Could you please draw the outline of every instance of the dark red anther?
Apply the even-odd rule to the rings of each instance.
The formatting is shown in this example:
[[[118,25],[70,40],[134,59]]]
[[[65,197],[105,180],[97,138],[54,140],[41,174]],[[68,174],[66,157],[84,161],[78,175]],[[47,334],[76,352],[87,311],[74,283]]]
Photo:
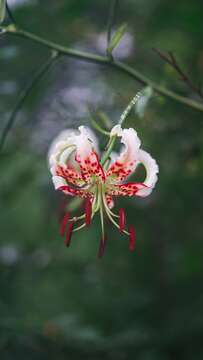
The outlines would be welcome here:
[[[121,233],[125,228],[126,220],[125,212],[123,208],[120,208],[119,211],[119,227]]]
[[[129,245],[129,249],[130,251],[134,251],[135,247],[136,235],[135,230],[133,225],[130,225],[128,231],[129,229],[129,238],[130,236]]]
[[[106,241],[107,239],[105,234],[104,236],[100,241],[98,254],[98,258],[102,258],[102,257],[104,254],[104,252],[106,244]]]
[[[74,222],[70,222],[70,223],[67,230],[66,234],[66,238],[64,242],[65,246],[69,246],[70,244],[71,239],[74,225]]]
[[[89,226],[91,222],[92,207],[92,203],[90,199],[88,198],[85,202],[85,220],[86,226]]]
[[[60,235],[63,236],[64,236],[66,228],[66,226],[70,218],[70,213],[68,213],[70,212],[66,213],[61,222],[60,227]]]

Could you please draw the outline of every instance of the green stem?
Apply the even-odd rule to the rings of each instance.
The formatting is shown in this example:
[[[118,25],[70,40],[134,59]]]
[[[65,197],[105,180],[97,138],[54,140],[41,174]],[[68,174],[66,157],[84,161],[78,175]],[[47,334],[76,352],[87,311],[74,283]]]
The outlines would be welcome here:
[[[101,160],[101,165],[104,166],[105,162],[108,160],[111,153],[113,149],[117,136],[112,136],[110,139],[108,144],[107,145],[107,150],[104,154]]]
[[[135,79],[143,85],[146,85],[151,87],[152,88],[159,94],[172,99],[178,102],[183,104],[200,111],[203,111],[203,104],[199,102],[180,95],[162,86],[157,84],[149,79],[138,71],[128,65],[123,63],[119,61],[114,61],[113,66],[119,70],[134,78]]]
[[[121,125],[123,124],[131,110],[136,103],[142,95],[142,93],[140,92],[138,92],[129,103],[123,112],[120,118],[119,123]]]
[[[118,4],[118,0],[111,0],[109,12],[109,15],[107,27],[107,48],[108,48],[112,35],[112,31],[115,18],[117,8]]]
[[[6,139],[10,130],[14,124],[17,115],[19,110],[20,110],[26,99],[36,84],[48,70],[51,66],[55,60],[58,55],[58,53],[54,52],[56,53],[52,53],[52,54],[44,64],[38,69],[29,82],[21,92],[17,101],[10,115],[1,135],[0,140],[0,151],[3,147]]]
[[[99,189],[100,205],[100,209],[99,207],[100,215],[101,226],[102,232],[102,240],[103,242],[105,237],[104,228],[104,221],[103,206],[103,202],[102,193],[103,189],[101,188]]]
[[[103,63],[105,64],[109,62],[109,61],[108,57],[102,56],[96,54],[92,54],[87,52],[76,50],[53,42],[36,35],[30,32],[20,29],[17,28],[12,25],[9,29],[9,25],[6,29],[7,32],[15,35],[29,39],[42,45],[48,48],[53,49],[60,53],[61,54],[66,55],[79,59],[96,63]]]
[[[58,44],[26,31],[17,28],[13,25],[10,25],[1,29],[10,34],[26,38],[34,41],[44,46],[52,49],[57,51],[62,54],[79,59],[86,61],[107,65],[121,72],[125,73],[139,82],[140,84],[150,86],[159,94],[165,96],[178,102],[200,111],[203,111],[203,104],[194,100],[188,98],[180,95],[162,86],[157,84],[144,75],[140,72],[128,65],[121,62],[110,59],[106,56],[101,56],[99,55],[77,50],[67,47]]]
[[[92,124],[93,127],[99,132],[103,134],[103,135],[110,136],[110,132],[109,132],[105,130],[96,122],[91,114],[90,115],[90,120]]]

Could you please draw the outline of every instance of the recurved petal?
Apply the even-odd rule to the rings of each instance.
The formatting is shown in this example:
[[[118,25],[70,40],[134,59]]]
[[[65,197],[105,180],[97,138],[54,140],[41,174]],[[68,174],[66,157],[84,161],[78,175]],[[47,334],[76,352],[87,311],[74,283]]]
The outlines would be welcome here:
[[[84,198],[88,198],[86,197],[92,198],[93,196],[93,194],[87,189],[73,188],[67,184],[66,180],[63,178],[59,176],[53,176],[52,179],[56,190],[59,190],[65,193],[66,195],[77,196]]]
[[[66,180],[68,183],[73,184],[76,186],[81,186],[85,185],[85,182],[81,174],[73,168],[69,166],[53,165],[51,169],[50,170],[53,176],[59,176]]]
[[[91,178],[93,175],[100,177],[103,181],[105,180],[105,176],[104,171],[99,161],[99,158],[93,142],[90,138],[90,134],[84,126],[80,126],[82,127],[79,127],[80,133],[81,134],[77,136],[76,143],[76,156],[75,158],[79,165],[83,179],[88,182]]]
[[[150,154],[143,150],[139,150],[137,154],[137,159],[138,163],[142,163],[144,166],[146,170],[146,176],[145,180],[141,183],[130,182],[123,184],[110,184],[110,185],[107,189],[107,193],[114,196],[135,196],[145,197],[151,194],[152,191],[156,183],[158,178],[157,176],[159,169],[155,159],[152,158]]]
[[[121,152],[116,161],[110,165],[109,170],[108,168],[107,176],[111,176],[115,178],[115,181],[122,181],[134,171],[137,165],[137,153],[141,144],[140,139],[139,139],[136,131],[132,128],[126,129],[122,129],[120,125],[115,125],[111,131],[111,136],[115,136],[116,135],[120,137],[121,137],[121,143],[124,144],[124,148]]]
[[[75,155],[76,147],[81,137],[86,139],[86,141],[91,143],[92,148],[98,153],[98,143],[96,137],[90,128],[84,126],[80,126],[78,130],[70,129],[63,130],[54,140],[51,144],[48,154],[49,165],[51,168],[54,164],[67,165],[69,162],[71,166],[77,168],[77,164],[75,161]]]
[[[68,158],[70,152],[71,154],[74,149],[74,139],[77,132],[77,130],[71,129],[68,129],[61,131],[57,137],[53,140],[50,146],[48,153],[48,162],[50,167],[52,167],[52,166],[60,161],[60,155],[65,153],[66,152]]]
[[[158,165],[156,162],[149,153],[145,151],[140,149],[138,152],[138,161],[143,164],[146,170],[146,177],[143,183],[146,186],[144,187],[139,189],[137,193],[135,194],[138,196],[144,197],[149,195],[152,191],[158,179],[157,173],[158,175],[159,169]]]
[[[143,183],[139,183],[129,182],[130,183],[122,184],[116,184],[108,188],[107,191],[108,194],[114,196],[134,196],[138,194],[138,192],[146,188],[147,190],[147,186]],[[140,196],[142,196],[141,194]]]

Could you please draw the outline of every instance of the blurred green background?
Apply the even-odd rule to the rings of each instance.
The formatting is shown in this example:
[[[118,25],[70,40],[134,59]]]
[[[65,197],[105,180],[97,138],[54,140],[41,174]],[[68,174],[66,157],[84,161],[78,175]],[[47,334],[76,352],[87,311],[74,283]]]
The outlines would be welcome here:
[[[95,220],[91,227],[74,235],[71,247],[67,250],[58,234],[59,205],[63,197],[54,190],[47,164],[47,150],[54,136],[62,129],[89,123],[87,105],[106,112],[114,124],[129,101],[141,87],[135,80],[112,69],[68,58],[62,56],[35,87],[20,112],[1,155],[0,196],[0,359],[6,360],[43,359],[81,359],[192,360],[203,360],[203,247],[202,230],[203,138],[202,113],[168,99],[156,95],[151,100],[142,119],[132,111],[125,126],[134,126],[142,140],[144,149],[150,152],[160,166],[159,182],[152,195],[145,199],[119,199],[116,205],[126,207],[129,222],[135,225],[137,233],[137,252],[129,254],[127,241],[111,225],[107,225],[108,242],[105,255],[101,261],[96,257],[100,236],[99,219]],[[164,51],[172,50],[183,67],[197,83],[203,78],[203,4],[201,0],[192,1],[182,0],[126,0],[120,1],[115,24],[128,23],[128,31],[115,53],[116,57],[134,66],[155,81],[191,98],[198,99],[179,79],[176,73],[150,49],[156,47]],[[107,19],[110,1],[76,0],[9,0],[9,4],[20,26],[53,41],[79,49],[104,54]],[[2,130],[22,88],[26,85],[33,73],[49,56],[49,51],[36,43],[9,35],[0,36],[0,96],[1,129]]]

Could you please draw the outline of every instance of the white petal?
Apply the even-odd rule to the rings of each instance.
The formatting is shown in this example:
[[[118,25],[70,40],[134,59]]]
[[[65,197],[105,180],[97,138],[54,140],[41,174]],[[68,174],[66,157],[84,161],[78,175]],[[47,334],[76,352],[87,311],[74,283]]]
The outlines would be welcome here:
[[[138,152],[138,161],[143,164],[146,170],[146,177],[144,182],[143,182],[147,187],[140,190],[136,193],[136,195],[141,196],[148,196],[152,191],[158,179],[157,175],[159,171],[159,168],[155,160],[155,159],[152,158],[150,154],[145,151],[140,149]]]
[[[83,158],[87,157],[94,147],[94,139],[91,135],[90,131],[87,127],[83,126],[80,126],[79,128],[80,134],[75,138],[75,142],[77,150],[77,154],[82,158]]]
[[[96,136],[92,130],[88,127],[84,126],[80,126],[79,129],[81,133],[85,134],[90,141],[91,141],[92,145],[97,153],[99,152],[99,149],[98,140]]]
[[[72,156],[78,146],[81,152],[81,149],[85,150],[89,146],[93,147],[98,152],[98,143],[96,137],[93,132],[89,128],[84,126],[80,126],[78,130],[74,130],[70,129],[64,130],[55,138],[51,145],[49,150],[48,155],[49,166],[51,167],[56,164],[66,165],[69,160],[71,161],[71,165],[78,170],[76,162],[74,160],[74,156]]]
[[[59,176],[53,176],[52,178],[54,185],[54,186],[56,190],[60,187],[66,185],[67,185],[66,180]]]
[[[120,125],[115,125],[111,131],[111,134],[121,137],[121,143],[125,146],[124,148],[117,159],[117,161],[123,163],[127,162],[136,161],[137,159],[137,152],[141,144],[141,142],[138,136],[136,131],[132,128],[126,129],[122,129]]]
[[[59,134],[52,142],[49,149],[48,154],[48,158],[49,166],[54,165],[52,164],[57,163],[57,156],[58,156],[68,147],[66,146],[74,145],[74,137],[77,131],[76,131],[72,129],[66,129],[68,130],[64,130],[61,132]]]
[[[138,136],[136,131],[132,128],[128,128],[130,129],[124,129],[122,132],[121,142],[125,145],[125,149],[121,154],[120,157],[124,158],[122,162],[127,160],[128,161],[136,161],[137,159],[137,152],[141,144],[141,142]]]
[[[116,181],[122,181],[131,174],[135,170],[138,163],[137,160],[137,155],[141,142],[139,138],[138,137],[137,133],[133,128],[125,129],[121,129],[120,125],[116,125],[112,130],[113,135],[114,134],[118,134],[121,138],[121,143],[125,145],[124,146],[120,154],[114,163],[110,164],[108,171],[107,176],[111,176],[112,175],[116,176]]]

